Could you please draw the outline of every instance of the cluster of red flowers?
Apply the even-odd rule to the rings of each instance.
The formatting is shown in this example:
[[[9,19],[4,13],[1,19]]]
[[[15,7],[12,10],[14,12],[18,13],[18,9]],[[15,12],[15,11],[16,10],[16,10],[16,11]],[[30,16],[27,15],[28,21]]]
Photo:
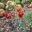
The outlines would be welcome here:
[[[18,9],[18,11],[17,9],[18,15],[20,18],[23,17],[24,13],[23,13],[22,9]],[[5,13],[7,12],[3,13],[3,16],[7,18],[11,18],[11,16],[15,15],[12,13],[13,14],[9,13]]]

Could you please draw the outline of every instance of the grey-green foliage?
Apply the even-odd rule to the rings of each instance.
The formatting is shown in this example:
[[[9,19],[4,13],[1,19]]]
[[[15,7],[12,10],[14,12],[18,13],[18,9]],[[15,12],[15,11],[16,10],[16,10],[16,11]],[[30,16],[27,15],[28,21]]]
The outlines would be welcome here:
[[[28,1],[30,0],[22,0],[21,3],[23,3],[23,4],[27,2]]]
[[[25,18],[25,22],[27,22],[32,25],[32,10],[28,11],[27,10],[24,14]]]
[[[18,24],[19,28],[24,28],[25,22],[23,20],[19,20],[18,18],[17,22],[17,26]]]
[[[20,0],[11,0],[17,3],[20,3]]]

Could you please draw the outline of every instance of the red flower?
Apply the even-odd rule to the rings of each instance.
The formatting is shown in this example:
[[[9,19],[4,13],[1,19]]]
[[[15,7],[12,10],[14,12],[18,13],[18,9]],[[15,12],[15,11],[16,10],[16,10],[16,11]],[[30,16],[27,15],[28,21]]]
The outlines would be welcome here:
[[[2,15],[6,17],[8,13],[4,12],[6,13],[2,13],[4,14]]]
[[[9,14],[11,13],[7,14],[6,18],[11,18],[11,14]]]
[[[4,13],[3,16],[9,19],[10,17],[11,19],[11,13]]]
[[[19,17],[23,17],[23,13],[24,14],[22,10],[23,9],[19,9],[17,10],[18,12]]]

